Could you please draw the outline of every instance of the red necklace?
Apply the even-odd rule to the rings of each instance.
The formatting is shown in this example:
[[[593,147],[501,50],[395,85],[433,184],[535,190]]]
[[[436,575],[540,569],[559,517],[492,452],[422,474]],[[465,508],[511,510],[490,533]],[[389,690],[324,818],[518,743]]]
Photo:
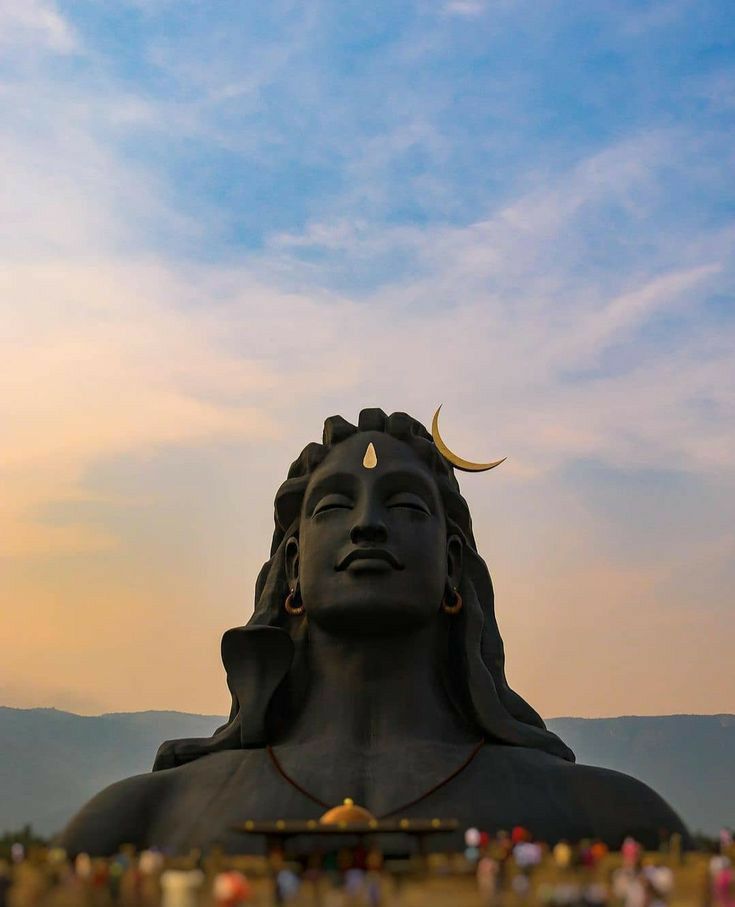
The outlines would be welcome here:
[[[485,740],[480,740],[459,767],[454,770],[446,777],[419,796],[376,818],[380,820],[386,819],[404,811],[422,801],[447,784],[467,768],[474,759],[484,744]],[[286,771],[278,759],[270,744],[266,748],[273,765],[284,780],[304,796],[321,807],[329,809],[331,805],[312,794],[292,778]]]

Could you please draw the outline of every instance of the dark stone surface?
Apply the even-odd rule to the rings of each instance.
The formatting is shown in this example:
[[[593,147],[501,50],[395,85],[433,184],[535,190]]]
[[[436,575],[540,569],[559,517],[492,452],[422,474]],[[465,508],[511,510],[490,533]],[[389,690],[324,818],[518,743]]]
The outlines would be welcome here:
[[[247,626],[226,632],[221,649],[233,702],[229,720],[211,738],[171,741],[160,747],[153,773],[119,781],[94,798],[61,834],[60,843],[72,852],[111,853],[123,842],[185,850],[221,842],[229,850],[248,846],[228,829],[246,819],[312,819],[348,795],[379,817],[398,811],[411,818],[452,818],[490,830],[522,825],[547,841],[597,836],[615,847],[627,833],[655,847],[662,831],[686,833],[679,819],[661,798],[642,783],[619,773],[574,764],[573,754],[505,680],[503,644],[496,624],[491,579],[474,543],[469,512],[450,467],[438,453],[425,428],[404,414],[364,409],[356,428],[338,417],[326,421],[323,444],[306,447],[276,495],[276,523],[271,556],[257,579],[255,612]],[[283,605],[290,588],[297,587],[304,614],[289,614]],[[457,588],[464,604],[459,614],[445,613],[443,602],[452,603]],[[467,768],[443,784],[470,755],[480,739],[486,741]],[[371,470],[362,465],[366,449],[372,442],[379,462]],[[302,791],[277,771],[265,747],[272,744],[285,773]]]

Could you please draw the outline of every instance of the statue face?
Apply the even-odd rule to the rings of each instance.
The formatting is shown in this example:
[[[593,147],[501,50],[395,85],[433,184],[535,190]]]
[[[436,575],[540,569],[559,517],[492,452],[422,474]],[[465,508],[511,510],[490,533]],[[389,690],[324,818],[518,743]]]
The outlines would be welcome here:
[[[457,585],[461,545],[456,537],[447,538],[445,516],[441,498],[432,473],[408,445],[380,432],[361,432],[334,447],[312,476],[303,498],[298,545],[292,541],[286,555],[292,581],[297,576],[308,619],[332,633],[389,633],[410,630],[437,618],[447,584]],[[363,463],[369,443],[373,443],[378,464],[368,469]]]

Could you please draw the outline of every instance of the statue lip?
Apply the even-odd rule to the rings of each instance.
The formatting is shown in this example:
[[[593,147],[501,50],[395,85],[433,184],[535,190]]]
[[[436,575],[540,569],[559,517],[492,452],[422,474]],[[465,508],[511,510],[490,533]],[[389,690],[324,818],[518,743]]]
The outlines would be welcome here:
[[[345,570],[353,563],[360,560],[381,560],[386,562],[392,566],[395,570],[402,570],[403,566],[391,552],[385,549],[375,548],[354,548],[336,565],[336,571]]]

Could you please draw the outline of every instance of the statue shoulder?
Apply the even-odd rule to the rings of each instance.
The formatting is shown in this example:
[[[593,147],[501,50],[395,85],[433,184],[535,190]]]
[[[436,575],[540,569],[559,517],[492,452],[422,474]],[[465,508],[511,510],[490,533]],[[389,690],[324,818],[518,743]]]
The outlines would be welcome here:
[[[569,777],[576,802],[588,812],[596,829],[605,826],[605,833],[598,836],[621,843],[628,834],[651,848],[658,848],[660,842],[675,833],[682,835],[685,845],[689,842],[688,832],[682,820],[664,798],[646,783],[626,774],[614,770],[581,764],[569,765]]]
[[[482,754],[483,760],[477,767],[484,777],[492,777],[503,791],[524,791],[525,807],[533,803],[553,804],[554,823],[547,823],[548,814],[542,813],[536,817],[539,836],[549,839],[555,835],[569,839],[598,838],[613,847],[619,847],[626,836],[631,835],[647,847],[657,849],[662,839],[678,832],[685,847],[690,845],[689,835],[681,819],[667,802],[652,788],[638,779],[614,770],[570,762],[537,749],[503,746],[488,746]],[[513,803],[513,809],[520,814],[524,809]],[[501,794],[496,792],[496,805]]]
[[[97,794],[82,807],[56,839],[56,843],[72,854],[84,852],[94,856],[110,855],[124,844],[132,844],[139,848],[145,846],[150,820],[156,809],[168,795],[170,784],[169,772],[136,775],[112,784]]]

